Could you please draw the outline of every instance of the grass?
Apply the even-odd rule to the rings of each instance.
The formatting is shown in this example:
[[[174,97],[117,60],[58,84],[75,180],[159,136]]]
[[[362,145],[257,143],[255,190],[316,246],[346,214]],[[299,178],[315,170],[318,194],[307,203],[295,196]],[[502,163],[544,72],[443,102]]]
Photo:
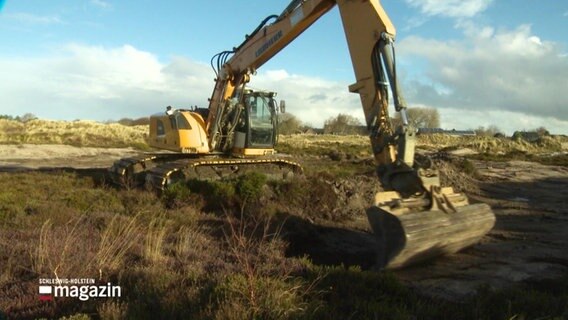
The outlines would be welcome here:
[[[163,249],[164,251],[165,238],[169,230],[167,224],[165,220],[158,217],[151,220],[148,226],[144,246],[144,258],[152,265],[158,265],[165,260]]]
[[[515,151],[504,154],[498,154],[484,153],[473,155],[468,155],[467,158],[486,161],[491,161],[504,162],[513,160],[522,161],[537,162],[546,165],[564,166],[568,166],[568,153],[546,154],[533,154],[526,152],[518,151]]]
[[[63,144],[86,147],[132,147],[143,150],[149,150],[146,140],[148,132],[148,125],[143,125],[128,126],[116,123],[106,124],[90,121],[65,121],[33,120],[25,122],[4,119],[0,119],[0,144]],[[523,152],[531,154],[558,152],[562,151],[568,143],[567,137],[542,137],[539,141],[532,143],[519,139],[498,138],[479,136],[453,136],[440,134],[418,135],[418,146],[423,149],[436,150],[443,148],[450,150],[461,148],[469,148],[479,153],[496,154],[507,154],[513,152]],[[366,159],[371,158],[371,151],[368,137],[357,135],[344,136],[332,135],[318,135],[302,134],[300,135],[283,135],[279,137],[278,151],[283,153],[309,155],[319,157],[328,157],[334,161]]]
[[[568,311],[568,277],[546,285],[531,284],[498,291],[480,287],[477,295],[456,303],[422,296],[401,283],[390,272],[374,272],[355,267],[317,265],[306,257],[289,255],[286,234],[287,219],[294,217],[316,222],[340,224],[351,218],[343,212],[342,184],[356,175],[374,175],[368,138],[360,136],[333,136],[296,135],[280,137],[279,152],[304,155],[307,176],[285,181],[274,181],[255,173],[224,181],[191,181],[170,186],[161,196],[139,189],[121,190],[96,182],[89,177],[65,172],[0,174],[0,320],[4,314],[11,318],[126,319],[180,318],[211,319],[511,319],[559,318]],[[55,122],[36,120],[22,123],[0,119],[0,143],[61,143],[85,146],[134,146],[143,144],[147,126],[131,127],[83,122]],[[562,138],[548,138],[536,143],[478,137],[453,137],[433,135],[419,137],[419,148],[432,150],[441,146],[447,150],[469,148],[477,152],[476,159],[505,160],[516,159],[566,165],[566,155],[544,156],[540,154],[562,151]],[[98,299],[85,304],[73,300],[60,300],[55,303],[44,303],[37,300],[37,279],[54,277],[68,278],[85,277],[120,285],[124,294],[121,299]],[[448,183],[457,178],[462,185],[477,176],[471,160],[462,159],[452,167],[459,175],[442,168]],[[299,230],[308,237],[313,229]]]
[[[418,135],[418,146],[426,149],[439,150],[451,150],[461,148],[468,148],[479,153],[504,154],[515,152],[538,153],[546,153],[562,151],[562,143],[567,141],[565,137],[559,137],[545,136],[535,142],[530,142],[520,139],[498,138],[482,136],[454,136],[439,134],[434,134],[430,135]]]
[[[100,232],[100,239],[98,247],[91,261],[101,275],[103,271],[113,272],[124,266],[124,259],[126,255],[130,250],[139,240],[140,234],[143,230],[139,225],[138,220],[138,216],[133,217],[117,215],[104,220],[106,226]],[[146,246],[146,250],[150,251],[153,249]]]
[[[568,141],[566,137],[556,136],[546,136],[535,142],[528,142],[520,139],[498,138],[479,136],[453,136],[441,134],[417,135],[417,148],[435,151],[441,150],[450,151],[462,148],[468,148],[478,153],[484,154],[503,155],[519,153],[532,154],[539,154],[559,152],[563,151]],[[283,153],[296,154],[304,154],[316,156],[326,156],[333,160],[347,160],[371,157],[371,151],[368,137],[355,135],[356,136],[312,135],[302,135],[280,136],[278,150]]]
[[[0,144],[63,144],[84,147],[132,147],[144,150],[148,149],[146,141],[148,126],[126,126],[119,124],[104,124],[92,121],[64,121],[32,120],[24,123],[12,120],[0,119]]]
[[[280,136],[277,151],[289,154],[297,154],[317,156],[324,156],[336,161],[346,159],[346,160],[363,158],[367,158],[371,156],[371,151],[368,137],[357,135],[342,136],[330,135],[317,135],[304,134],[298,135]]]
[[[531,319],[541,317],[559,317],[566,309],[568,277],[548,286],[529,286],[497,291],[481,288],[479,294],[458,304],[424,297],[403,285],[390,273],[380,273],[353,267],[315,265],[306,257],[286,256],[287,244],[281,236],[283,222],[272,211],[318,216],[313,210],[334,195],[323,190],[302,196],[307,188],[321,187],[317,176],[285,182],[266,181],[261,177],[252,175],[225,183],[234,187],[233,195],[237,204],[244,199],[254,207],[254,215],[248,207],[219,208],[205,212],[201,209],[207,206],[207,193],[193,190],[174,207],[168,207],[157,195],[141,190],[118,190],[102,185],[97,185],[89,178],[66,173],[20,173],[16,174],[0,174],[0,186],[4,203],[9,203],[10,215],[4,215],[0,230],[0,295],[0,310],[11,318],[30,317],[87,319],[93,316],[108,319],[194,318],[199,319],[437,319]],[[43,303],[37,300],[37,278],[54,277],[86,277],[121,285],[124,294],[121,299],[99,299],[84,303],[73,300],[61,300],[56,304]],[[259,190],[271,194],[270,198],[263,198]],[[209,188],[220,188],[216,183]]]

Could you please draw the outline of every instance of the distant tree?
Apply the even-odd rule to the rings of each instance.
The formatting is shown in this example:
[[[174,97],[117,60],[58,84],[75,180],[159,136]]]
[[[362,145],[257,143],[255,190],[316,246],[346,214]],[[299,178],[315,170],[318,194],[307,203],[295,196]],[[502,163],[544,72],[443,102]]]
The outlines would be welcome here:
[[[144,125],[149,125],[150,123],[150,118],[148,117],[141,117],[132,121],[131,126]]]
[[[493,137],[499,134],[503,134],[501,130],[495,125],[490,125],[490,126],[486,128],[482,126],[478,127],[475,131],[476,135],[481,136],[488,136]]]
[[[9,115],[0,115],[0,119],[12,120],[22,122],[24,123],[29,121],[38,119],[38,117],[31,113],[25,113],[24,115],[20,116],[14,116],[16,117]]]
[[[415,128],[440,128],[440,118],[438,110],[434,108],[407,108],[407,112],[409,121]],[[399,112],[397,112],[394,117],[391,121],[394,128],[398,127],[402,123],[401,117]]]
[[[545,136],[549,136],[550,134],[550,132],[543,126],[537,128],[536,127],[535,132],[537,132],[540,137]]]
[[[300,130],[304,132],[306,131],[313,130],[314,128],[314,127],[311,123],[307,122],[309,123],[302,123],[301,127],[300,125]]]
[[[279,115],[278,124],[279,133],[282,134],[287,135],[297,133],[301,130],[302,123],[297,117],[290,113],[284,113]]]
[[[121,118],[121,119],[117,121],[120,124],[126,126],[130,126],[132,124],[133,120],[134,119],[128,118]]]
[[[147,125],[151,124],[150,123],[150,118],[148,117],[142,117],[140,118],[135,119],[127,118],[122,118],[119,120],[117,122],[122,125],[127,126]]]
[[[522,132],[520,131],[515,131],[512,136],[512,139],[516,141],[520,140],[521,138],[522,140]]]
[[[324,122],[324,133],[331,134],[349,134],[356,133],[358,128],[357,127],[361,126],[361,122],[356,118],[347,114],[343,114],[339,113],[336,117],[332,117],[328,119]]]
[[[39,119],[34,114],[30,113],[27,113],[23,115],[19,118],[20,120],[20,121],[24,123],[29,121]]]

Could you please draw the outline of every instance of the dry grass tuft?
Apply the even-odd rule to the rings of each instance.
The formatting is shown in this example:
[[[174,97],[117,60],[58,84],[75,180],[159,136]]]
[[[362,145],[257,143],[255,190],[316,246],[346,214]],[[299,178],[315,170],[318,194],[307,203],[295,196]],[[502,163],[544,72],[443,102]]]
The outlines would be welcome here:
[[[147,261],[153,266],[161,266],[165,259],[163,252],[165,238],[169,228],[168,227],[165,220],[161,218],[156,218],[151,220],[148,226],[146,234],[144,250],[144,256]]]
[[[51,239],[49,238],[52,225],[48,218],[42,226],[40,230],[39,242],[36,250],[32,258],[32,269],[36,274],[41,274],[45,267],[50,268],[50,257],[49,246]]]
[[[31,270],[39,275],[60,278],[75,276],[87,276],[92,274],[90,268],[83,262],[89,259],[94,249],[95,243],[91,238],[89,229],[86,225],[87,223],[83,216],[79,216],[62,225],[54,225],[49,218],[43,224],[39,232],[39,241],[37,247],[30,250]]]
[[[224,234],[225,241],[231,256],[235,261],[238,272],[228,276],[219,288],[219,293],[222,298],[219,308],[215,314],[216,318],[237,319],[247,318],[252,319],[260,318],[265,319],[287,319],[294,318],[302,314],[309,307],[306,298],[312,291],[315,281],[309,284],[298,278],[292,276],[293,267],[284,258],[285,243],[279,238],[280,228],[273,232],[270,220],[253,219],[242,214],[240,219],[231,218],[228,214],[226,218],[228,228]]]
[[[127,314],[128,304],[123,302],[117,301],[106,301],[100,305],[97,309],[98,314],[101,320],[118,320],[127,319]]]
[[[109,222],[102,234],[98,250],[91,264],[95,265],[102,275],[103,270],[114,271],[124,266],[123,261],[125,256],[136,243],[138,243],[141,232],[138,220],[140,216],[127,217],[116,215]]]

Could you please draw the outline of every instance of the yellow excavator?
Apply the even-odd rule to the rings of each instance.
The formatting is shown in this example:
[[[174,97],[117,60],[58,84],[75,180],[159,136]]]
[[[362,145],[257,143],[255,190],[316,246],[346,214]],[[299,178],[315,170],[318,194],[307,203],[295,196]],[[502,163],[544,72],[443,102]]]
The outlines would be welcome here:
[[[377,240],[377,267],[382,268],[396,268],[406,266],[443,254],[453,253],[478,242],[494,225],[495,217],[488,205],[483,203],[471,204],[466,196],[440,184],[439,173],[433,168],[421,167],[415,159],[415,130],[410,123],[406,111],[407,106],[398,83],[394,52],[395,29],[378,0],[292,0],[280,15],[269,15],[238,47],[216,54],[211,60],[216,76],[216,83],[207,108],[194,108],[190,110],[176,110],[169,108],[165,113],[151,117],[149,142],[151,146],[172,151],[172,153],[119,160],[110,170],[122,181],[145,180],[146,184],[154,188],[161,189],[174,182],[191,177],[206,178],[210,175],[221,177],[253,170],[279,175],[301,172],[300,165],[275,154],[274,147],[277,141],[277,113],[284,105],[277,106],[274,92],[254,91],[246,87],[252,74],[332,8],[338,5],[357,82],[349,86],[349,91],[359,94],[365,117],[379,180],[384,191],[377,193],[374,204],[366,211],[369,222]],[[395,110],[400,113],[402,124],[396,128],[392,127],[388,111],[389,91],[392,95]]]

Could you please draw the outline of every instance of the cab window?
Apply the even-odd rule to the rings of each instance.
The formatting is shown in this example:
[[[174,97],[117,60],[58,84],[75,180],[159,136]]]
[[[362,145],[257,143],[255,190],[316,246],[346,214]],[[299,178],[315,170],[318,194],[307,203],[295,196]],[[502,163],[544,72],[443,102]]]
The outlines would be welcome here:
[[[181,130],[191,130],[191,127],[189,123],[185,117],[181,114],[177,114],[176,116],[177,128]]]
[[[253,146],[269,146],[273,145],[274,131],[273,117],[270,106],[270,100],[268,97],[260,96],[251,96],[253,95],[247,97],[250,123],[250,141]]]
[[[157,120],[157,134],[158,136],[165,135],[165,130],[163,122],[161,120]]]

